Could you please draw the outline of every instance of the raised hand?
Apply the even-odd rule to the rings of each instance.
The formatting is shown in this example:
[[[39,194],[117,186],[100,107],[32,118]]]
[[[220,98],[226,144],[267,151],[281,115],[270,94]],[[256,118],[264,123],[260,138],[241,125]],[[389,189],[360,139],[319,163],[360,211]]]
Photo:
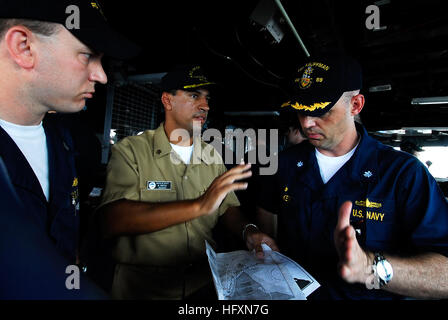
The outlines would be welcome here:
[[[237,181],[250,177],[253,173],[249,170],[252,164],[241,164],[231,169],[215,179],[204,194],[198,199],[200,207],[200,212],[205,215],[206,214],[210,214],[217,210],[220,205],[228,193],[232,191],[246,189],[248,184],[244,182],[237,182]]]
[[[341,277],[346,281],[350,283],[360,282],[361,283],[365,283],[370,273],[372,261],[370,259],[370,254],[366,253],[360,246],[357,240],[355,230],[350,224],[350,217],[352,208],[352,204],[350,201],[346,201],[340,207],[338,215],[338,221],[334,233],[334,243],[339,256],[338,270]]]

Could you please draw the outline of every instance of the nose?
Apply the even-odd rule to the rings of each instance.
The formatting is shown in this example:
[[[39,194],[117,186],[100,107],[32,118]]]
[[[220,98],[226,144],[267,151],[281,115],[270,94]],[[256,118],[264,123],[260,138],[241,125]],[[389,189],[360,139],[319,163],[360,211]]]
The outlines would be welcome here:
[[[304,129],[307,128],[314,127],[316,125],[315,118],[316,117],[306,116],[300,115],[299,118],[300,121],[302,126]]]
[[[208,112],[210,109],[209,102],[207,97],[203,97],[202,96],[201,101],[199,105],[200,110],[203,111]]]
[[[96,60],[91,62],[91,68],[89,76],[89,80],[94,82],[98,82],[102,84],[106,84],[108,79],[106,74],[102,66],[101,61],[100,59],[94,59]]]

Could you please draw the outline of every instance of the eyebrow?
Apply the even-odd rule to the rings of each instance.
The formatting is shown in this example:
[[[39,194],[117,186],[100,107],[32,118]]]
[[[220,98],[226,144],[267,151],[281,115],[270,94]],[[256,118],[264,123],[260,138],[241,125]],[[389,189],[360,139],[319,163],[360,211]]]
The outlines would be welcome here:
[[[90,54],[94,56],[101,57],[103,54],[97,51],[90,48],[90,47],[83,44],[81,48],[80,49],[80,50],[85,51],[86,51]]]
[[[200,88],[199,90],[190,90],[187,92],[194,93],[200,95],[205,95],[206,97],[210,97],[210,92],[205,93],[203,90],[202,92]]]

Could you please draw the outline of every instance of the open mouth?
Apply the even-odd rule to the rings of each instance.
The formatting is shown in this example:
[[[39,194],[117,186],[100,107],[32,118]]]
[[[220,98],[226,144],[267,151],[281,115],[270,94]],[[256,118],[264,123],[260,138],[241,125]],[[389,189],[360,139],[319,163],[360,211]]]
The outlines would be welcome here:
[[[83,97],[86,98],[92,98],[93,97],[93,93],[95,92],[85,92],[84,94],[83,92]]]
[[[192,119],[195,121],[200,121],[201,123],[205,123],[206,119],[206,116],[196,116]]]

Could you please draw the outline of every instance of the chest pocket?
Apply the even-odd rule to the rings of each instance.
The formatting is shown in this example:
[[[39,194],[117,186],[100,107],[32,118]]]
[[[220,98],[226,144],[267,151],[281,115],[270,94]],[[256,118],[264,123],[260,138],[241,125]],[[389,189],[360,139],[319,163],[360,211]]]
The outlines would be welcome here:
[[[374,247],[380,247],[384,250],[390,248],[394,242],[395,244],[397,233],[394,229],[395,223],[396,218],[395,211],[396,210],[394,201],[386,199],[381,201],[382,205],[380,208],[376,208],[373,210],[366,210],[365,219],[366,217],[366,230],[367,228],[366,237],[367,243]],[[380,203],[379,199],[377,202]]]
[[[176,190],[170,189],[172,190],[146,190],[146,189],[141,191],[141,201],[155,203],[160,203],[177,201],[177,194]]]
[[[396,230],[394,230],[394,222],[396,218],[395,213],[396,208],[393,200],[373,197],[370,197],[362,201],[355,201],[352,210],[351,223],[355,228],[356,231],[358,226],[361,237],[357,240],[371,249],[380,250],[387,250],[392,248],[397,236]]]

